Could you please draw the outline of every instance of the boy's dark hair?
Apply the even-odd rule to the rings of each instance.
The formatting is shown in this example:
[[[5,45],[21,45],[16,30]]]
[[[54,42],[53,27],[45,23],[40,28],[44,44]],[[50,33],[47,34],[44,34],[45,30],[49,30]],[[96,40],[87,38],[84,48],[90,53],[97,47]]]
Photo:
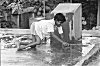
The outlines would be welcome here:
[[[62,21],[62,23],[66,21],[65,17],[62,13],[58,13],[54,16],[54,20],[57,21]]]

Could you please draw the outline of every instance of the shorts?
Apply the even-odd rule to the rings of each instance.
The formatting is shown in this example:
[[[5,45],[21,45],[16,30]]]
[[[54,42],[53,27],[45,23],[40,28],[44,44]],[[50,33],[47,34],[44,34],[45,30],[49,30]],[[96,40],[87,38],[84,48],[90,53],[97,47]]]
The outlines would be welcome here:
[[[39,25],[36,25],[35,22],[33,22],[30,27],[31,34],[36,35],[38,35],[41,39],[42,41],[43,37],[43,34],[41,28],[39,28]]]

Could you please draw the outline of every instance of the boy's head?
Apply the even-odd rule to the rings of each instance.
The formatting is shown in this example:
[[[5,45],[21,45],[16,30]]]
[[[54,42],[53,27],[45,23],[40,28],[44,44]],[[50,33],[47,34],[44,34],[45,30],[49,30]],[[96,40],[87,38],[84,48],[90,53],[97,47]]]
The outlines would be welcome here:
[[[66,21],[65,17],[62,13],[58,13],[54,16],[55,24],[56,26],[60,27],[62,23],[64,23]]]

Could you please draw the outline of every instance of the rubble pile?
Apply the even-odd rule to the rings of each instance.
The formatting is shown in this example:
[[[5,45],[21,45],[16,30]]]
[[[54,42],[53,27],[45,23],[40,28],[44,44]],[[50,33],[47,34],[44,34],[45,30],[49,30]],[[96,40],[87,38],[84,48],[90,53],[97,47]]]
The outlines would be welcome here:
[[[99,58],[100,58],[99,54],[100,56],[100,49],[96,52],[94,52],[96,53],[92,55],[89,59],[85,60],[83,64],[81,65],[84,66],[92,66],[90,64],[97,61],[98,59]],[[99,61],[100,61],[100,60],[99,59]],[[97,64],[96,63],[96,65],[97,65]],[[95,66],[95,65],[94,64],[94,66]]]
[[[96,60],[98,60],[100,56],[99,55],[100,55],[100,48],[98,49],[98,51],[96,51],[93,55],[90,56],[88,59],[84,61],[84,63],[82,64],[82,66],[92,66],[90,64],[97,61]],[[90,50],[93,50],[93,48],[97,43],[99,43],[100,41],[99,40],[100,38],[99,37],[94,37],[95,38],[90,40],[90,43],[87,43],[93,45],[92,48]],[[90,38],[92,38],[91,36]],[[95,66],[94,64],[93,66]],[[87,48],[86,51],[87,51]],[[94,45],[93,44],[94,44]],[[89,53],[89,52],[88,52]],[[100,61],[100,60],[99,61]]]
[[[32,40],[28,38],[30,36],[26,35],[15,35],[7,34],[9,35],[4,34],[6,35],[1,34],[0,36],[0,40],[1,44],[0,42],[1,46],[1,49],[8,48],[17,48],[17,42],[20,42],[18,41],[23,42],[32,42]]]
[[[76,66],[100,66],[100,62],[99,64],[100,60],[100,54],[99,56],[100,52],[100,44],[99,46],[100,40],[100,27],[98,26],[96,27],[94,27],[93,30],[83,30],[82,33],[82,44],[87,44],[88,46],[87,47],[83,47],[82,50],[83,55],[81,56],[84,58],[78,59],[78,61],[73,65]]]

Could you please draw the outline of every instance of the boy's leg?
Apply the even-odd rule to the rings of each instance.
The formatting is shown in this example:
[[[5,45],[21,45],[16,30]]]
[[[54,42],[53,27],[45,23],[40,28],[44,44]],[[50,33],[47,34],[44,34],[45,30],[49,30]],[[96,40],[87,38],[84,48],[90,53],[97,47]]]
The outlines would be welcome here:
[[[15,44],[17,45],[17,49],[18,51],[21,50],[22,46],[21,47],[21,42],[19,41]]]
[[[24,47],[30,43],[27,42],[20,42],[17,44],[17,48],[18,52],[20,50],[26,49]]]
[[[36,41],[35,36],[36,35],[32,35],[32,43],[34,43]],[[31,48],[35,48],[36,46],[37,45],[33,45],[32,47],[31,45]]]
[[[35,42],[36,40],[35,39],[35,35],[32,35],[32,39],[31,37],[32,41],[33,42],[20,42],[19,46],[20,45],[22,45],[27,46],[27,45]]]
[[[32,42],[24,42],[18,41],[17,44],[17,49],[19,50],[26,49],[26,46],[36,41],[35,40],[34,35],[33,34],[32,37]]]
[[[28,48],[28,47],[35,48],[37,44],[38,45],[41,44],[41,40],[39,36],[37,35],[32,35],[32,42],[31,43],[25,42],[20,42],[17,44],[18,50],[22,50]],[[22,47],[22,45],[23,45],[23,46]]]
[[[32,39],[33,39],[32,43],[30,45],[31,48],[35,48],[37,46],[35,45],[40,45],[41,44],[41,40],[39,36],[38,35],[34,35]]]

